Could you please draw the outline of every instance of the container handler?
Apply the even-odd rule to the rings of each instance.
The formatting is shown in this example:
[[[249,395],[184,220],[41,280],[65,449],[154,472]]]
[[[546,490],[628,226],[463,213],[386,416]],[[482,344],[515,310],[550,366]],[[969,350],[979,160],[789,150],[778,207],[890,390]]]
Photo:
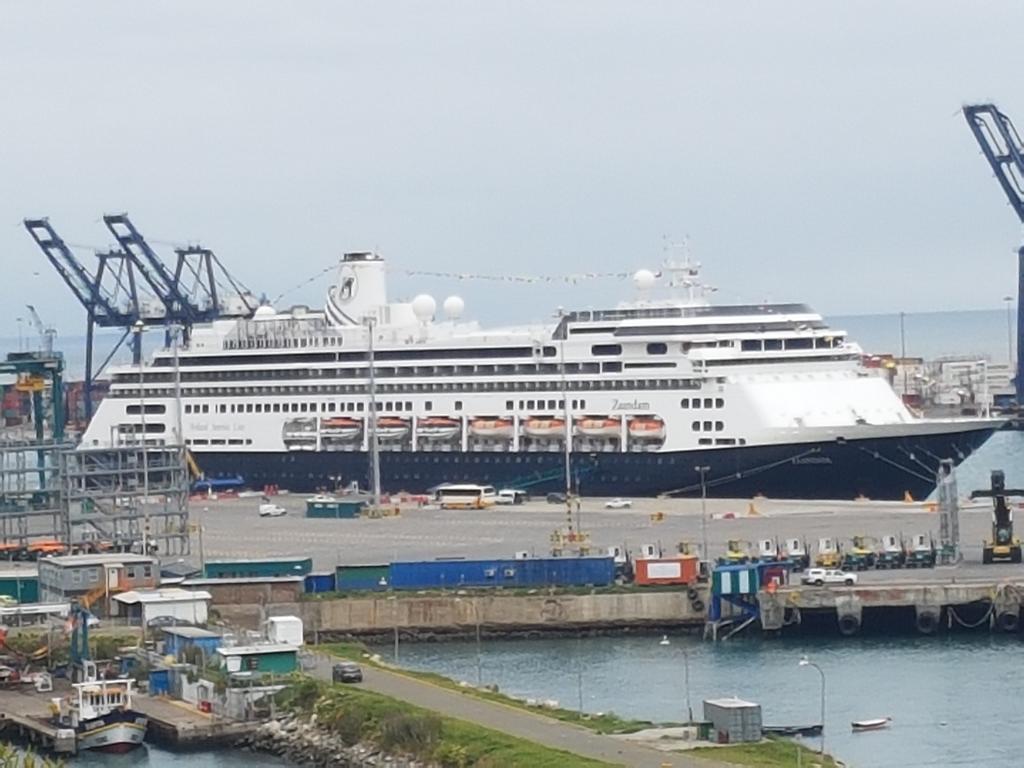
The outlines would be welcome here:
[[[720,564],[728,565],[745,564],[752,561],[751,552],[751,542],[742,540],[727,540],[727,549],[724,557],[719,560]]]
[[[778,563],[784,560],[783,554],[776,540],[771,538],[758,540],[758,552],[757,561],[761,563]]]
[[[881,540],[881,546],[876,561],[876,569],[896,569],[903,568],[906,562],[906,552],[902,536],[898,536],[893,534],[885,534]]]
[[[1005,476],[1002,470],[992,470],[991,475],[991,489],[987,491],[975,491],[971,493],[971,499],[986,497],[993,499],[992,538],[983,543],[983,563],[1006,562],[1021,563],[1022,558],[1021,540],[1014,536],[1013,520],[1012,513],[1007,503],[1007,497],[1013,496],[1018,497],[1024,496],[1024,490],[1005,488]]]
[[[911,538],[906,557],[906,568],[932,568],[936,566],[937,552],[934,541],[930,535],[924,534],[915,534]]]
[[[815,560],[815,566],[822,568],[839,568],[842,558],[840,545],[834,538],[828,537],[818,539],[817,553]]]
[[[792,570],[795,572],[801,572],[810,566],[810,556],[808,547],[806,541],[798,538],[792,538],[784,540],[783,555],[786,560],[792,564]]]
[[[875,567],[877,554],[876,550],[877,542],[873,537],[862,535],[852,536],[852,546],[844,555],[842,559],[842,569],[848,571],[862,571]]]

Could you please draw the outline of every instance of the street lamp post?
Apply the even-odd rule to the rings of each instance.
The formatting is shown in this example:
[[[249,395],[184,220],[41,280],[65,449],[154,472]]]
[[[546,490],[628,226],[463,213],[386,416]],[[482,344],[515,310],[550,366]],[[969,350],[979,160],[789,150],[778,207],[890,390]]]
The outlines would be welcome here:
[[[816,663],[811,661],[805,656],[799,660],[799,667],[808,666],[812,667],[818,671],[821,680],[820,697],[820,713],[821,735],[820,753],[824,756],[825,750],[825,715],[826,693],[825,674],[821,667]]]
[[[144,355],[140,354],[139,363],[139,392],[141,440],[143,475],[143,496],[142,501],[144,514],[142,551],[142,555],[148,555],[150,549],[149,536],[150,538],[149,495],[148,455],[144,371],[145,359]],[[142,321],[138,320],[132,325],[132,331],[135,336],[136,349],[142,351],[142,337],[145,327]]]
[[[377,423],[378,415],[377,411],[376,390],[374,341],[376,318],[372,316],[366,316],[363,321],[367,328],[368,336],[369,394],[369,449],[371,460],[371,479],[373,508],[376,510],[380,508],[381,493],[379,443],[378,438]],[[396,663],[397,661],[397,627],[396,629]]]
[[[1004,296],[1003,300],[1006,306],[1007,339],[1008,349],[1008,365],[1012,379],[1013,374],[1013,362],[1014,364],[1013,345],[1012,318],[1012,308],[1013,296]]]
[[[698,465],[693,468],[700,474],[701,498],[701,521],[702,543],[702,554],[704,562],[710,562],[709,558],[707,532],[707,523],[706,502],[707,492],[706,475],[711,470],[710,466],[704,465]]]
[[[693,724],[693,715],[690,691],[690,679],[689,656],[687,649],[685,647],[682,649],[684,664],[684,678],[687,713],[688,718],[687,725]]]

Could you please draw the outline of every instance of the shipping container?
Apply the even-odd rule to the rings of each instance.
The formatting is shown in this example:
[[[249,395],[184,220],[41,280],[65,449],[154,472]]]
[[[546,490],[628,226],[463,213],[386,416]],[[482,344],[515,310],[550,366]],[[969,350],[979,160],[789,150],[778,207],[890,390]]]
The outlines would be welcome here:
[[[635,583],[639,585],[689,585],[697,583],[699,570],[699,559],[695,556],[673,558],[653,559],[640,559],[635,562]]]
[[[369,564],[367,565],[343,565],[336,568],[335,589],[340,592],[351,591],[367,591],[387,589],[390,583],[389,564]]]
[[[14,599],[19,603],[35,603],[39,601],[39,584],[37,567],[33,565],[6,564],[0,571],[0,595],[4,595]]]
[[[614,558],[605,556],[589,557],[483,560],[445,560],[392,563],[389,568],[389,583],[393,589],[437,589],[471,587],[497,587],[514,588],[531,587],[606,586],[614,583],[615,573]]]
[[[304,591],[308,594],[326,593],[335,591],[336,585],[336,578],[334,572],[328,572],[326,573],[311,573],[306,575],[304,581]]]
[[[256,560],[230,560],[206,562],[204,569],[203,576],[208,579],[258,577],[270,577],[305,576],[312,571],[312,558],[268,558]]]
[[[317,499],[313,498],[306,501],[306,518],[313,518],[351,519],[358,518],[367,504],[367,500],[333,499]]]

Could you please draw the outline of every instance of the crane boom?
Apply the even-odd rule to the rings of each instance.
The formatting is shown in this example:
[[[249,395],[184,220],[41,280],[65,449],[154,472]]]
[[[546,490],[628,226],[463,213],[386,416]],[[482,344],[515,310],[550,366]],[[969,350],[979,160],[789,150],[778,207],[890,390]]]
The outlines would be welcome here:
[[[81,304],[95,317],[101,321],[108,320],[112,323],[122,322],[121,317],[122,313],[118,311],[112,298],[103,291],[99,280],[91,274],[75,257],[71,251],[46,218],[39,219],[25,219],[23,223],[26,229]]]
[[[1011,120],[993,104],[965,105],[963,113],[974,136],[1020,221],[1024,224],[1024,145]]]
[[[204,317],[204,312],[179,290],[177,282],[164,264],[130,220],[126,214],[103,215],[104,223],[117,240],[123,250],[132,255],[134,264],[167,310],[169,322],[181,320],[187,325],[209,318]]]
[[[965,105],[963,111],[966,121],[1020,222],[1024,225],[1024,143],[1010,119],[993,104]],[[1017,331],[1016,350],[1016,368],[1013,380],[1018,410],[1024,405],[1024,303],[1024,245],[1018,249]]]

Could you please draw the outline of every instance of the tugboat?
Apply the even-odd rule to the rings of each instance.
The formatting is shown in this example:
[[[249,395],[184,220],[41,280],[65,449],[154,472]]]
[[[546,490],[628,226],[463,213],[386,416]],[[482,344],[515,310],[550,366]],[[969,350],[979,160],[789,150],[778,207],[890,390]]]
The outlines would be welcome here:
[[[57,711],[54,720],[58,727],[73,729],[76,733],[79,750],[93,750],[114,753],[120,753],[132,750],[143,742],[147,725],[147,717],[131,709],[134,680],[128,679],[103,680],[97,679],[73,684],[73,692],[64,698],[54,700],[54,706]],[[95,667],[90,661],[87,666]]]
[[[116,753],[127,752],[143,743],[148,721],[146,716],[132,709],[132,700],[134,680],[126,678],[100,679],[95,662],[89,659],[88,622],[89,613],[86,608],[76,604],[72,610],[71,663],[73,690],[68,696],[51,700],[52,719],[58,727],[75,730],[79,751],[84,749]]]

